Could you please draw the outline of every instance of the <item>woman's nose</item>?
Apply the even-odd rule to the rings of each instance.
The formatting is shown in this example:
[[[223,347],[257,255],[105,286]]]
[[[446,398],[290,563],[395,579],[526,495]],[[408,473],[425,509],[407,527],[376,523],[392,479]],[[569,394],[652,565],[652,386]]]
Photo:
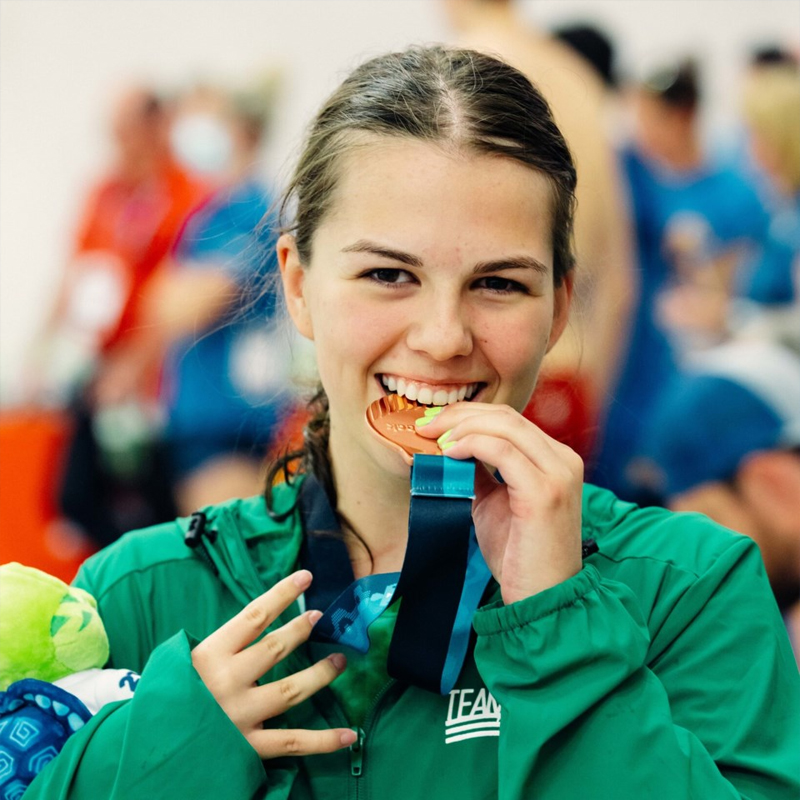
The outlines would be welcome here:
[[[409,325],[407,337],[407,343],[410,349],[425,353],[431,358],[437,361],[445,361],[454,357],[470,355],[473,348],[473,336],[467,312],[460,297],[452,299],[441,299],[428,303],[421,303]]]

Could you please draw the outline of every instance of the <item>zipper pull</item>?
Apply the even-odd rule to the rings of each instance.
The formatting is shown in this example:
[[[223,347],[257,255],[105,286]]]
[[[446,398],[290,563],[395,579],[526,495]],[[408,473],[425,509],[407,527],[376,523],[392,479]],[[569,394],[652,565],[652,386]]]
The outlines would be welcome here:
[[[362,774],[362,768],[365,734],[364,730],[359,727],[352,729],[357,733],[358,739],[349,747],[350,753],[351,775],[359,778]]]

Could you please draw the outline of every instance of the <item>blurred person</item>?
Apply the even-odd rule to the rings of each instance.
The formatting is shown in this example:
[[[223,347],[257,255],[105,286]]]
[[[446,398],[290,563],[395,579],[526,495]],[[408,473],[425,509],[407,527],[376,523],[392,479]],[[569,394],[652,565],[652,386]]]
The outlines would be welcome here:
[[[115,158],[108,174],[90,193],[82,213],[73,254],[65,270],[54,306],[37,343],[40,357],[32,359],[38,371],[31,397],[34,402],[64,403],[84,388],[99,405],[111,404],[132,394],[154,392],[152,353],[140,344],[139,318],[146,287],[169,252],[190,210],[206,195],[206,188],[187,174],[171,157],[168,138],[170,109],[154,90],[146,87],[132,87],[122,92],[114,103],[110,123]]]
[[[30,402],[74,406],[74,432],[66,458],[60,501],[65,514],[84,528],[98,544],[106,543],[130,527],[155,522],[174,511],[161,474],[161,458],[154,446],[158,379],[163,354],[153,330],[143,324],[143,307],[148,291],[175,242],[190,210],[205,196],[207,190],[174,162],[168,146],[169,108],[151,87],[134,87],[121,92],[114,105],[110,124],[115,157],[108,174],[91,192],[83,210],[74,253],[66,267],[54,307],[36,346]]]
[[[595,70],[562,41],[521,21],[516,13],[514,0],[444,0],[444,7],[462,45],[500,56],[521,70],[544,94],[573,152],[580,174],[574,237],[577,262],[580,266],[576,308],[568,331],[547,359],[538,389],[526,414],[551,434],[571,445],[586,458],[591,453],[598,421],[602,418],[610,389],[615,380],[627,343],[629,315],[636,291],[632,257],[632,232],[623,181],[611,144],[606,91]]]
[[[770,70],[777,67],[791,70],[800,68],[797,54],[779,42],[766,42],[750,48],[741,67],[739,105],[740,114],[736,124],[715,137],[714,146],[726,163],[744,173],[753,183],[770,211],[773,207],[775,190],[772,184],[772,180],[758,162],[749,140],[750,139],[742,112],[742,96],[749,77],[757,75],[764,70]]]
[[[589,63],[600,77],[605,87],[610,91],[614,91],[618,86],[618,80],[615,59],[615,46],[609,35],[594,23],[580,22],[562,24],[552,30],[552,35],[558,40],[567,45]]]
[[[239,126],[232,126],[233,104],[232,94],[221,87],[202,82],[194,85],[176,97],[169,132],[170,147],[175,160],[187,171],[216,188],[221,188],[235,178],[235,172],[252,171],[253,167],[249,162],[244,163],[243,154],[234,152],[236,138],[241,136],[246,124],[243,120]],[[252,125],[262,124],[253,118]],[[254,147],[248,144],[248,153]]]
[[[641,483],[630,474],[650,408],[679,367],[682,349],[719,342],[727,336],[727,310],[737,271],[745,256],[763,242],[769,216],[752,185],[739,172],[715,164],[703,150],[699,128],[700,90],[697,64],[690,60],[659,68],[630,90],[635,124],[633,141],[620,154],[632,197],[641,288],[628,349],[603,430],[592,479],[627,499],[647,503],[652,499],[641,494]]]
[[[800,595],[800,356],[787,348],[770,341],[736,340],[695,355],[684,373],[673,380],[658,402],[644,438],[640,474],[665,504],[673,510],[702,512],[729,528],[747,534],[758,543],[776,599],[784,612],[796,606]],[[796,652],[800,655],[799,626],[793,635]]]
[[[772,190],[772,215],[763,251],[742,277],[739,294],[746,301],[735,308],[739,325],[750,331],[758,330],[783,342],[800,352],[800,73],[795,62],[782,60],[763,62],[751,69],[745,78],[742,100],[742,109],[753,159],[766,175]]]
[[[187,514],[211,503],[257,493],[263,484],[262,458],[275,443],[283,419],[293,406],[288,335],[275,324],[277,264],[274,257],[275,221],[270,214],[274,193],[258,176],[259,154],[273,109],[278,74],[270,74],[246,89],[230,92],[207,86],[190,91],[177,108],[171,139],[180,162],[217,185],[214,194],[190,216],[175,250],[173,262],[153,291],[149,322],[172,347],[164,380],[165,434],[178,511]]]
[[[752,50],[749,61],[751,70],[757,70],[762,67],[766,67],[770,68],[778,66],[792,67],[796,69],[800,66],[800,61],[797,53],[779,44],[771,43],[757,46]]]
[[[628,138],[629,124],[621,88],[621,76],[617,56],[617,49],[614,39],[608,31],[593,21],[564,22],[551,30],[552,36],[572,50],[593,69],[601,81],[604,88],[604,100],[607,131],[610,143],[618,159],[618,152],[625,144]],[[624,195],[629,199],[624,173],[618,163],[618,169],[624,188]],[[635,292],[632,301],[632,305],[636,300]]]

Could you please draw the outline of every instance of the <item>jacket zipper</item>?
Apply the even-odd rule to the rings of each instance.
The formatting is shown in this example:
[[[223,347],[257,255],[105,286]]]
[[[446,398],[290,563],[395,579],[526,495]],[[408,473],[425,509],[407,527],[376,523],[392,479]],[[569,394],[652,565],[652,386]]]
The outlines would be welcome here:
[[[352,728],[356,733],[358,738],[350,747],[350,759],[351,775],[356,778],[361,777],[363,768],[363,750],[365,735],[364,729],[358,727]]]
[[[382,702],[389,691],[395,684],[396,680],[390,680],[381,689],[376,696],[364,720],[364,728],[356,727],[352,728],[357,734],[358,738],[350,747],[350,755],[351,777],[356,779],[354,787],[356,800],[361,797],[360,781],[356,780],[362,777],[364,768],[363,763],[367,734],[371,730],[374,718]]]

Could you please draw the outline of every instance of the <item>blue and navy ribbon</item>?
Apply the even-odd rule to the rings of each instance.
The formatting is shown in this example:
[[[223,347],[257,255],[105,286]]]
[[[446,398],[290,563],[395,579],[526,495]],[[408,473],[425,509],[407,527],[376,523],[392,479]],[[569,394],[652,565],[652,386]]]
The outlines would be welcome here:
[[[401,572],[370,575],[353,582],[332,601],[314,628],[312,640],[346,645],[362,653],[369,649],[368,628],[392,602],[402,597],[388,658],[388,673],[397,679],[446,695],[456,683],[468,649],[472,619],[491,576],[477,543],[471,513],[474,490],[475,462],[459,461],[441,456],[417,454],[414,458],[411,475],[411,497],[408,544]],[[335,538],[312,540],[319,561],[322,549],[327,548],[334,559],[339,559],[339,571],[345,570],[340,549],[334,556]],[[325,512],[315,511],[317,523],[326,524]],[[327,527],[334,527],[327,512]]]

